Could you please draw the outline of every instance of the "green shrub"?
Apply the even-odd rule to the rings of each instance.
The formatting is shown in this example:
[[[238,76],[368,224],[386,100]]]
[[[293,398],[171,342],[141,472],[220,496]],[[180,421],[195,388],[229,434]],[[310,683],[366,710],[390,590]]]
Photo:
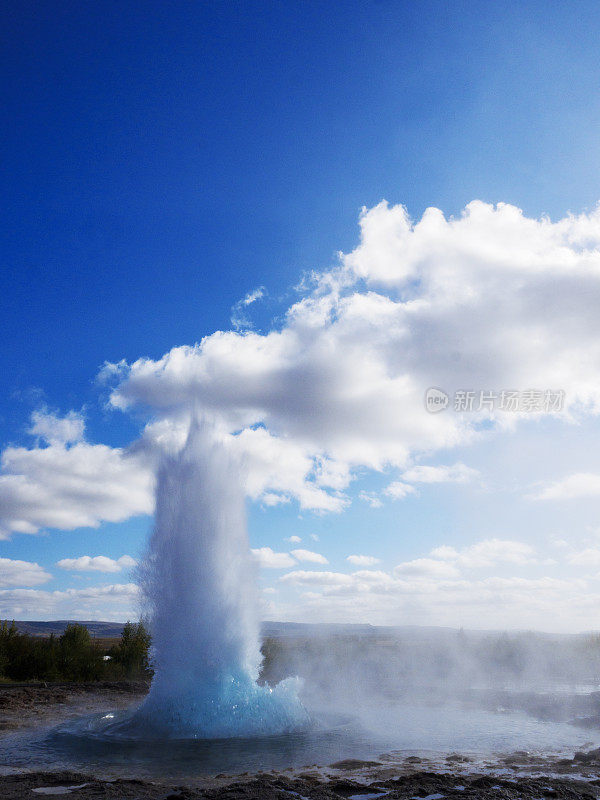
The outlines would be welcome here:
[[[112,680],[120,678],[146,679],[152,676],[149,660],[150,635],[142,623],[128,623],[124,626],[120,642],[107,651],[107,646],[102,639],[93,639],[85,626],[78,623],[69,623],[61,637],[37,637],[19,632],[14,622],[0,622],[0,680],[25,681],[79,681]]]
[[[136,624],[128,621],[124,626],[119,644],[112,648],[109,654],[112,660],[122,671],[123,676],[129,678],[145,678],[151,675],[149,663],[149,649],[151,641],[150,635],[141,621]]]

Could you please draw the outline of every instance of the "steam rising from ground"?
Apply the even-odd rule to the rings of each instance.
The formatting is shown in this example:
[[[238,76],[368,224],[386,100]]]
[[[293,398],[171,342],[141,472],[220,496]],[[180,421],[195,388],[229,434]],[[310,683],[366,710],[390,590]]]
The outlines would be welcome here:
[[[525,632],[475,631],[413,627],[395,628],[343,625],[316,625],[265,623],[263,678],[274,683],[290,674],[304,678],[303,701],[323,714],[333,713],[350,715],[354,727],[362,730],[365,741],[387,736],[395,749],[450,751],[504,752],[520,748],[557,748],[577,742],[597,741],[600,729],[600,637],[592,634],[571,636]]]
[[[318,625],[265,623],[263,677],[270,682],[276,682],[288,675],[300,675],[304,680],[303,693],[311,704],[322,706],[328,703],[339,709],[424,700],[441,704],[461,698],[488,695],[497,691],[524,692],[545,692],[596,689],[600,686],[600,638],[597,634],[559,635],[529,632],[467,631],[444,628],[401,627],[397,628],[362,625]]]
[[[155,652],[155,675],[149,695],[134,717],[134,724],[153,734],[177,738],[206,738],[271,734],[289,730],[306,722],[306,713],[296,697],[297,681],[287,679],[273,689],[256,684],[260,660],[256,581],[247,538],[244,499],[237,466],[223,449],[213,443],[206,425],[193,421],[185,447],[176,455],[164,458],[158,475],[156,521],[145,562],[141,569],[141,588],[150,611]]]

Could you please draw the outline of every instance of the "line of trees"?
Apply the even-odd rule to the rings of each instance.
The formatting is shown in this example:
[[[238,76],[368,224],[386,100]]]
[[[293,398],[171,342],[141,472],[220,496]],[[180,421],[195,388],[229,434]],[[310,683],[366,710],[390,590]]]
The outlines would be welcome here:
[[[136,623],[126,622],[120,639],[117,643],[91,637],[87,627],[77,623],[69,623],[61,636],[38,637],[19,632],[14,622],[3,621],[0,625],[0,679],[16,681],[90,681],[128,679],[144,680],[150,678],[152,674],[149,661],[150,635],[142,622]]]

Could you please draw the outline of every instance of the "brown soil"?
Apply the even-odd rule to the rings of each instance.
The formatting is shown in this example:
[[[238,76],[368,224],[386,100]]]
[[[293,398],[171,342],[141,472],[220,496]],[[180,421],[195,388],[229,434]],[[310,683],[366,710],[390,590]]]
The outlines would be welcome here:
[[[66,719],[81,714],[126,707],[142,698],[148,690],[148,685],[142,682],[130,681],[113,681],[109,682],[40,684],[0,684],[0,732],[35,726],[48,722]]]

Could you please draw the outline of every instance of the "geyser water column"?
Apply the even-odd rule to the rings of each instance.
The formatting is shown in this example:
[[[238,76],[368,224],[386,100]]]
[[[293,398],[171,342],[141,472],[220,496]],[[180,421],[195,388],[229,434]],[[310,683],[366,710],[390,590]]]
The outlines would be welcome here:
[[[147,735],[181,738],[211,738],[265,735],[284,732],[306,724],[307,715],[297,696],[298,682],[292,678],[272,688],[256,684],[260,660],[257,580],[247,537],[244,495],[238,466],[222,445],[216,443],[210,426],[193,418],[185,447],[177,455],[164,457],[158,474],[155,525],[146,557],[140,569],[141,590],[151,618],[155,674],[148,696],[130,722]]]

